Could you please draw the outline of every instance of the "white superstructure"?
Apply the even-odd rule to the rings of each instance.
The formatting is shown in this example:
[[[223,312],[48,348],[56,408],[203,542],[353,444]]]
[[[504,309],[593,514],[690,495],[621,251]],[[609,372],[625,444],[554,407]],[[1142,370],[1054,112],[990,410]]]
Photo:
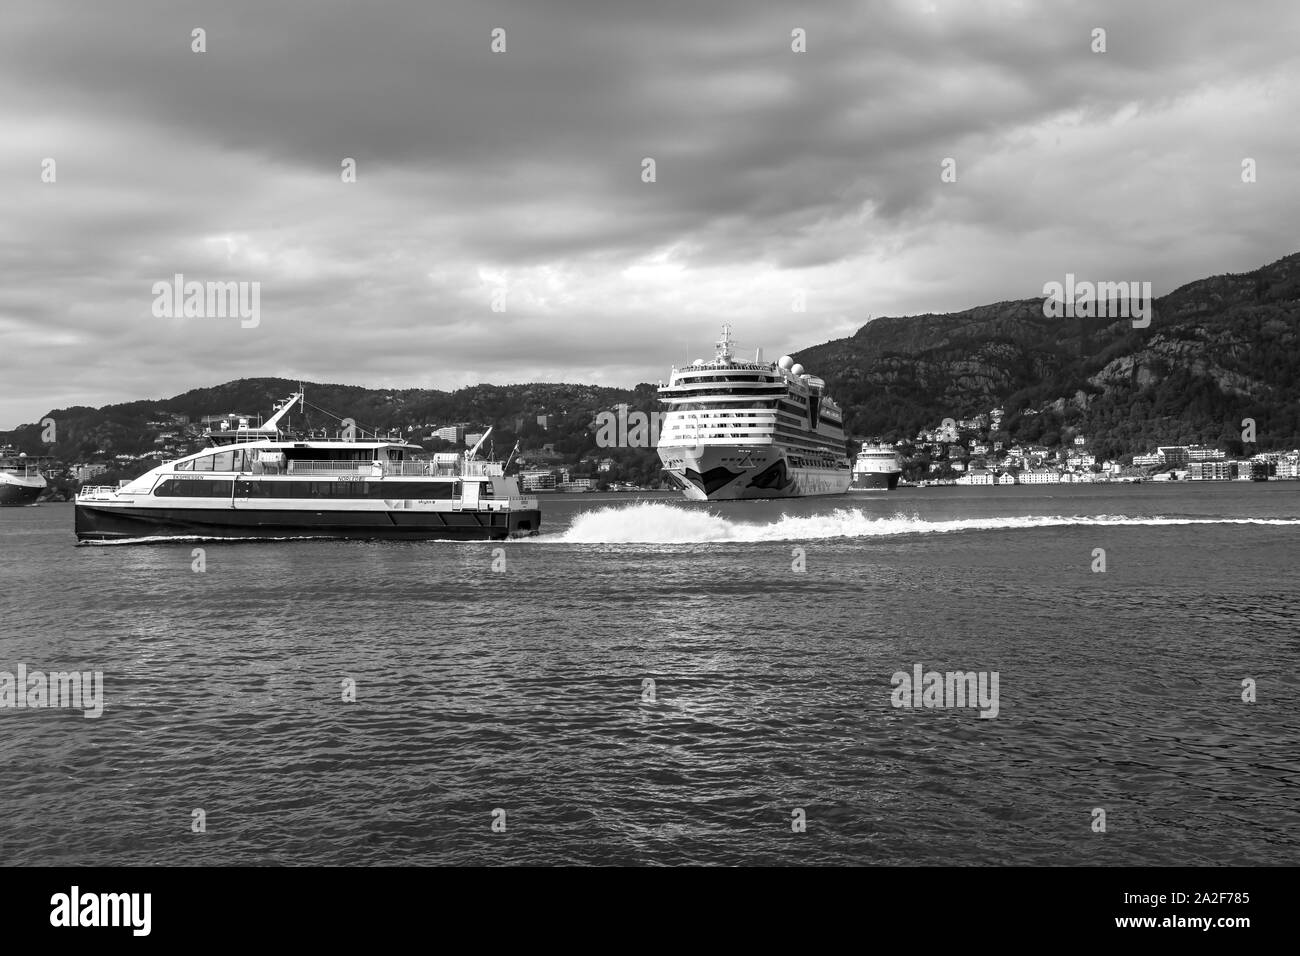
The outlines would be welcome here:
[[[862,447],[854,462],[852,486],[852,490],[891,490],[897,487],[902,471],[902,464],[897,452],[893,446],[874,442],[866,442]]]
[[[662,465],[688,498],[704,501],[842,494],[848,489],[851,475],[846,449],[841,408],[825,394],[825,383],[785,356],[775,363],[746,362],[735,359],[729,326],[724,326],[712,360],[698,360],[684,368],[673,367],[668,385],[660,386],[659,394],[664,410],[658,445]]]

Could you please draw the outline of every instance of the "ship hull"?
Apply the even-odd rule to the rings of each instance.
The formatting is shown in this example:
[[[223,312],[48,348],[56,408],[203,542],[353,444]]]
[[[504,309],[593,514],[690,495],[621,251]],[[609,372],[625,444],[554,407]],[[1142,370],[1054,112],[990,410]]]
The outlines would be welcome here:
[[[0,478],[0,507],[19,507],[34,504],[47,486],[43,479],[38,482],[28,479],[16,479],[10,478],[6,480]]]
[[[659,448],[660,457],[667,473],[688,499],[714,501],[787,498],[841,495],[848,490],[851,478],[849,467],[835,468],[792,463],[784,451],[767,446],[751,447],[723,446],[695,448],[668,446]]]
[[[901,472],[876,472],[872,473],[860,473],[854,474],[850,488],[851,491],[887,490],[894,490],[897,486],[901,476]]]
[[[375,540],[498,540],[537,533],[540,526],[540,509],[480,511],[371,511],[257,510],[115,506],[78,503],[75,507],[75,529],[78,540],[97,541],[165,537],[195,537],[233,539],[256,539],[310,537]]]

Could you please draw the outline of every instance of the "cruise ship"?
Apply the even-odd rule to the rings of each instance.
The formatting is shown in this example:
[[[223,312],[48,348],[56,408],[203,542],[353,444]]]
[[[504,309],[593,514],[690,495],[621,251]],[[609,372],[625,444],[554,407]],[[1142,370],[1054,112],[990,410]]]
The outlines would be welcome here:
[[[0,507],[15,507],[34,504],[47,485],[45,478],[35,463],[29,460],[25,454],[20,453],[12,446],[0,446]]]
[[[874,442],[866,442],[862,447],[854,463],[851,490],[855,491],[876,490],[892,490],[897,487],[902,471],[901,461],[893,446]]]
[[[761,362],[761,351],[752,363],[735,359],[730,326],[724,326],[712,360],[698,359],[688,367],[672,369],[669,382],[657,390],[664,408],[657,449],[664,469],[690,500],[726,500],[836,495],[847,492],[851,477],[841,410],[825,393],[825,383],[785,356],[775,363]]]
[[[162,465],[117,488],[92,487],[81,490],[75,501],[75,532],[80,541],[186,536],[224,538],[324,537],[333,538],[491,540],[538,533],[541,518],[536,499],[523,496],[516,477],[507,477],[502,463],[478,459],[478,452],[491,430],[467,453],[434,455],[431,461],[415,457],[421,447],[399,439],[356,440],[355,425],[342,437],[299,440],[278,429],[280,420],[305,398],[301,392],[291,396],[265,424],[250,427],[242,420],[237,428],[210,434],[212,447]]]

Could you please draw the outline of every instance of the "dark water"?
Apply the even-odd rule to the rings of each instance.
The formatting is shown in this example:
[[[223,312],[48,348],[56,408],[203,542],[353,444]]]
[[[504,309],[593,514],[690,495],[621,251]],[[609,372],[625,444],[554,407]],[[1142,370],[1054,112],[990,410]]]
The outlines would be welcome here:
[[[71,505],[0,510],[1,669],[102,669],[106,706],[98,720],[69,709],[0,709],[0,856],[13,864],[233,863],[1176,864],[1294,864],[1300,856],[1300,573],[1300,483],[927,489],[809,501],[702,506],[621,496],[544,498],[544,537],[504,546],[505,570],[492,571],[495,545],[300,541],[73,547]],[[891,707],[891,675],[915,665],[999,672],[999,712]],[[1242,703],[1242,679],[1256,680],[1258,703]],[[192,547],[205,548],[206,572],[192,571]],[[1092,832],[1094,807],[1106,810],[1106,833]],[[1105,549],[1107,572],[1091,572],[1095,548]],[[206,833],[190,832],[195,808],[206,813]],[[356,703],[342,701],[343,679],[356,681]],[[805,812],[806,833],[791,830],[795,807]],[[494,810],[505,810],[506,832],[492,832]],[[792,571],[795,545],[804,550],[805,573]]]

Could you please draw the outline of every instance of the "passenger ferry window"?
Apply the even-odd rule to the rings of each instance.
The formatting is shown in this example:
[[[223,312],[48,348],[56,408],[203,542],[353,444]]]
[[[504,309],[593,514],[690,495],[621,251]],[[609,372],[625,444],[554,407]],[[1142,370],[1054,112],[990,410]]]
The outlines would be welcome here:
[[[175,471],[193,471],[193,461],[183,461],[185,462],[180,462],[175,465]]]
[[[233,468],[233,459],[234,455],[232,451],[224,451],[213,456],[214,462],[212,470],[219,472],[230,472]]]
[[[154,496],[175,497],[229,497],[232,490],[232,482],[228,481],[197,479],[168,479],[159,483],[154,492]]]
[[[247,470],[246,457],[246,450],[241,448],[233,451],[233,462],[231,470],[239,472]]]
[[[215,456],[211,455],[207,455],[194,460],[194,471],[204,471],[209,472],[213,471],[213,461]]]

